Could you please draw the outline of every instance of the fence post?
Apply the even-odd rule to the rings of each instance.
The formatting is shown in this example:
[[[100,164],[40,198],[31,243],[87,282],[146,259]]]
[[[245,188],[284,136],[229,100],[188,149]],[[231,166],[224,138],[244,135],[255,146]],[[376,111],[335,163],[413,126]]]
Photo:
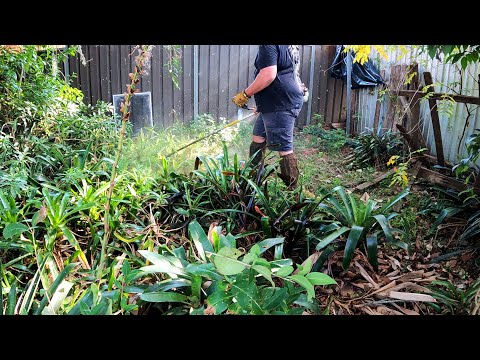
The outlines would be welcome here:
[[[352,57],[351,50],[348,50],[346,66],[347,74],[347,93],[346,98],[347,106],[346,113],[347,111],[346,118],[346,134],[350,134],[351,132],[351,127],[350,129],[351,123],[351,86],[352,64]]]
[[[314,75],[315,55],[316,45],[309,45],[312,47],[310,64],[309,83],[308,87],[309,89],[309,96],[307,110],[307,114],[306,125],[310,125],[313,97],[313,85]]]
[[[194,45],[193,52],[193,62],[194,70],[193,68],[194,76],[194,82],[193,86],[194,96],[194,105],[193,103],[194,111],[194,119],[198,119],[199,105],[199,52],[199,47],[198,45]]]

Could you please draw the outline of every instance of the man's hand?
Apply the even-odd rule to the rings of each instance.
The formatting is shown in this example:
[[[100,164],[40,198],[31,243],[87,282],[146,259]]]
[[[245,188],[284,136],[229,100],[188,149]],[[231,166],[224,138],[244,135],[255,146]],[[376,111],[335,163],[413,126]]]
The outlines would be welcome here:
[[[247,104],[249,99],[250,98],[246,95],[245,91],[243,91],[239,93],[232,98],[232,102],[237,106],[241,108]]]

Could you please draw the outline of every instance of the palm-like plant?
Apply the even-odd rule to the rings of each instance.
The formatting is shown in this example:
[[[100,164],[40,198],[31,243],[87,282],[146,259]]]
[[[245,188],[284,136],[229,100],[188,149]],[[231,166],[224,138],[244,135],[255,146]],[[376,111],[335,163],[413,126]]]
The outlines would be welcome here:
[[[335,196],[330,196],[326,198],[325,202],[319,205],[321,209],[339,223],[339,226],[332,227],[332,231],[317,244],[316,249],[319,250],[324,248],[345,233],[348,233],[345,245],[343,264],[343,268],[347,269],[352,259],[354,251],[360,243],[364,240],[368,259],[376,270],[378,267],[378,242],[379,236],[384,235],[387,242],[391,243],[404,249],[408,249],[408,245],[404,242],[394,238],[393,233],[404,233],[399,229],[395,229],[390,227],[389,221],[398,214],[394,212],[390,213],[388,211],[399,201],[409,193],[408,187],[400,193],[388,203],[380,208],[376,208],[377,202],[371,199],[364,201],[357,202],[352,193],[347,194],[345,188],[338,186],[331,190],[340,196],[341,202]]]

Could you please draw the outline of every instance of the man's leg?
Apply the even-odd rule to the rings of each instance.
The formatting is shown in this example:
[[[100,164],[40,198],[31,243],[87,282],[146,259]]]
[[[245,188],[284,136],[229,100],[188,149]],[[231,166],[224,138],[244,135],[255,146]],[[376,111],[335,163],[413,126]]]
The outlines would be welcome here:
[[[297,187],[299,173],[298,162],[293,150],[293,132],[295,121],[300,110],[298,109],[294,109],[292,110],[282,111],[264,114],[264,119],[267,135],[267,142],[270,149],[278,151],[281,158],[280,163],[280,172],[279,176],[284,182],[288,188],[292,190]]]
[[[262,159],[265,153],[266,145],[266,134],[262,116],[263,115],[259,114],[254,125],[252,139],[249,150],[249,156],[250,158],[254,157],[251,162],[252,166],[258,165]]]

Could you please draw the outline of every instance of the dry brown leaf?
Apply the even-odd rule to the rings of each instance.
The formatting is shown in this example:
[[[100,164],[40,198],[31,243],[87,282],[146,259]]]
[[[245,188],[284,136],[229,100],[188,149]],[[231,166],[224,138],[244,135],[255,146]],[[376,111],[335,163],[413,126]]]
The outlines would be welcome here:
[[[360,270],[360,274],[376,289],[380,288],[379,287],[379,285],[373,280],[362,266],[356,261],[355,260],[354,265]]]
[[[451,268],[455,267],[457,263],[457,260],[454,259],[449,261],[446,263],[446,267],[447,266]]]
[[[394,270],[401,269],[401,265],[399,261],[395,258],[391,256],[387,255],[385,256],[390,259],[390,263],[393,269]]]
[[[437,276],[433,276],[431,277],[426,278],[419,280],[417,281],[419,282],[433,282],[431,281],[437,280]]]
[[[384,292],[389,289],[396,286],[396,281],[392,281],[392,282],[371,293],[370,295],[380,294],[380,293]],[[387,292],[380,297],[384,297],[388,296]]]
[[[213,307],[209,305],[207,305],[207,306],[204,310],[204,315],[215,315],[215,311],[216,311],[215,307]]]
[[[352,285],[357,287],[363,290],[364,288],[365,290],[365,284],[358,282],[354,282],[356,283],[351,283]]]
[[[394,303],[391,304],[394,306],[400,311],[404,314],[407,315],[421,315],[417,312],[409,309],[407,309],[398,305]]]
[[[351,284],[345,284],[340,290],[340,294],[342,297],[346,297],[351,298],[354,292],[353,288]]]
[[[368,193],[366,192],[364,192],[364,193],[360,199],[360,200],[366,204],[368,201],[370,197]]]
[[[370,308],[367,306],[363,306],[365,307],[361,307],[360,310],[363,311],[369,315],[382,315],[374,311]]]
[[[301,265],[303,267],[305,267],[306,262],[309,260],[310,260],[312,265],[317,261],[320,256],[322,252],[321,251],[317,251],[310,255]],[[293,273],[293,274],[297,274],[299,272],[299,268],[297,268]]]
[[[403,315],[401,312],[391,309],[385,306],[378,306],[376,309],[377,312],[383,315]]]
[[[396,278],[394,279],[401,277],[401,275],[399,276],[395,276],[397,275],[401,272],[398,270],[394,270],[396,271],[393,271],[385,275],[387,277],[391,280],[394,280],[393,276],[394,277]]]
[[[415,283],[409,282],[404,282],[390,289],[390,291],[396,291],[404,289],[411,290],[419,291],[424,292],[430,292],[430,290],[422,286]]]
[[[403,282],[404,281],[410,280],[418,278],[420,279],[422,278],[425,271],[423,270],[418,270],[408,273],[405,274],[400,278]]]
[[[390,293],[389,297],[394,299],[398,299],[408,301],[433,302],[437,302],[436,299],[431,296],[426,294],[410,293],[404,292],[390,291]]]

